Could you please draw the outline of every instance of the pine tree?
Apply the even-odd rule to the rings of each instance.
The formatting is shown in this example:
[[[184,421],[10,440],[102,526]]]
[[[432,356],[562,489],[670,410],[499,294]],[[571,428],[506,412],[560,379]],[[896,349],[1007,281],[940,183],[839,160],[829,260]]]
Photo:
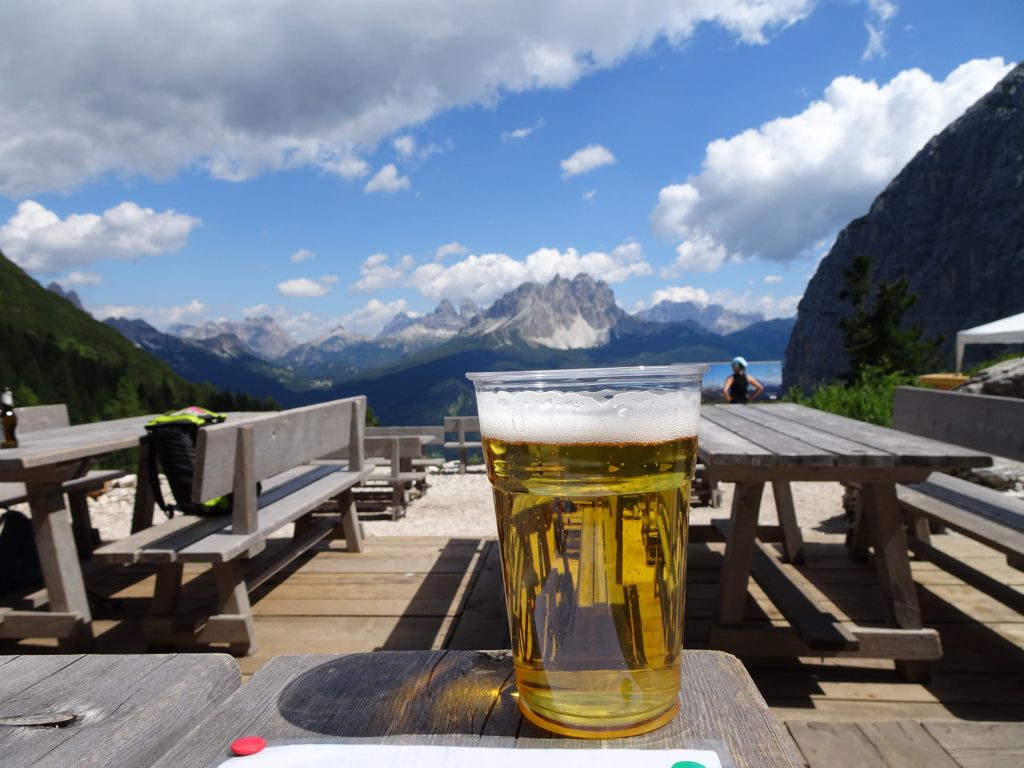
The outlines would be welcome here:
[[[915,374],[924,372],[936,363],[941,338],[926,342],[921,340],[923,330],[918,326],[903,327],[904,314],[918,301],[918,296],[910,291],[906,278],[879,284],[873,298],[870,277],[872,258],[869,254],[858,254],[844,274],[847,286],[839,295],[840,300],[850,300],[855,314],[840,321],[845,350],[849,358],[850,369],[846,379],[853,381],[868,367],[879,368],[882,374],[893,373]]]

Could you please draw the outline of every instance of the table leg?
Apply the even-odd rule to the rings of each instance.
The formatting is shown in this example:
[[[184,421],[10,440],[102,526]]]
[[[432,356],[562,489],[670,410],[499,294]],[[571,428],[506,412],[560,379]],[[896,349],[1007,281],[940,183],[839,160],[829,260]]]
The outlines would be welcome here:
[[[891,619],[898,627],[906,629],[918,629],[922,627],[920,608],[912,575],[905,531],[894,484],[890,482],[873,482],[862,485],[862,522],[868,522],[868,532],[873,538],[875,553],[874,560],[887,610]],[[926,662],[914,661],[896,661],[896,667],[908,679],[918,681],[928,680],[929,668]]]
[[[790,482],[786,481],[772,481],[773,492],[783,539],[783,553],[785,562],[799,564],[804,562],[802,535],[797,521]]]
[[[861,488],[858,492],[855,509],[853,525],[847,535],[848,557],[853,562],[865,562],[868,558],[868,549],[872,534],[869,529],[871,521],[865,514],[865,489]]]
[[[82,626],[72,644],[86,650],[92,647],[93,641],[90,611],[72,530],[70,513],[65,506],[63,489],[60,480],[27,484],[27,488],[36,544],[51,612],[76,612],[81,616]],[[62,648],[67,643],[61,641]]]
[[[738,482],[735,487],[731,512],[730,524],[720,582],[720,600],[718,618],[719,623],[725,625],[736,625],[742,623],[750,573],[753,560],[754,544],[757,532],[757,521],[765,482]]]
[[[136,491],[131,528],[131,533],[136,533],[153,525],[153,521],[155,506],[155,498],[150,476],[149,468],[151,445],[148,438],[144,438],[140,441],[139,450],[139,458],[136,477]]]

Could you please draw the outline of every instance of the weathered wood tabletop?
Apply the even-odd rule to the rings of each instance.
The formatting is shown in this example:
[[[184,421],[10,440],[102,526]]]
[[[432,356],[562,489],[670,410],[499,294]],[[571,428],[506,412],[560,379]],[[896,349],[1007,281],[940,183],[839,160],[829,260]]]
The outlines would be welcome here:
[[[159,768],[209,768],[230,757],[228,746],[233,739],[246,735],[259,735],[272,744],[311,740],[335,742],[375,742],[521,748],[713,748],[723,755],[723,764],[738,768],[802,766],[791,739],[774,719],[741,663],[734,657],[715,651],[684,651],[680,715],[666,727],[644,736],[605,741],[580,740],[553,736],[524,721],[515,704],[511,657],[507,652],[451,651],[372,652],[339,656],[286,656],[273,659],[160,762]]]
[[[230,656],[223,654],[165,655],[58,655],[0,656],[0,764],[6,768],[25,766],[109,766],[148,768],[195,726],[205,720],[240,684],[239,668]]]
[[[925,678],[928,669],[922,662],[942,656],[937,633],[922,628],[920,611],[912,578],[905,532],[896,494],[896,482],[922,482],[932,471],[991,466],[991,457],[969,449],[862,422],[794,404],[706,406],[701,409],[699,457],[713,481],[736,482],[726,540],[718,621],[712,644],[739,653],[774,654],[773,648],[783,655],[856,655],[897,659],[897,665],[908,677]],[[865,556],[868,543],[874,546],[876,567],[893,630],[855,627],[815,607],[813,596],[795,579],[789,564],[802,561],[802,539],[796,517],[789,481],[851,482],[860,484],[860,507],[852,551],[857,556]],[[791,622],[800,636],[768,630],[746,635],[736,632],[742,621],[752,567],[757,580]],[[766,481],[771,483],[779,516],[783,556],[781,563],[756,539],[758,514]]]

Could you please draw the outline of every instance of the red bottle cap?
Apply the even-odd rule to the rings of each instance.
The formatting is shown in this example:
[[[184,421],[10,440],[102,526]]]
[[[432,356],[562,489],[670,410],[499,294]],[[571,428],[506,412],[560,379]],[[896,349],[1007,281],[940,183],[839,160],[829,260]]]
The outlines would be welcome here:
[[[266,746],[266,740],[261,737],[255,736],[248,736],[237,739],[231,743],[230,749],[236,756],[246,756],[255,754],[263,750]]]

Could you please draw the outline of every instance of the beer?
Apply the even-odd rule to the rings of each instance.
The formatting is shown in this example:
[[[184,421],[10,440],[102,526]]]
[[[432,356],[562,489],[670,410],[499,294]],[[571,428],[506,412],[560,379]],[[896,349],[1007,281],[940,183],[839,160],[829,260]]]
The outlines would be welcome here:
[[[700,374],[674,366],[656,369],[609,369],[614,376],[595,370],[596,383],[579,382],[592,372],[568,372],[579,391],[545,389],[534,381],[518,388],[496,380],[502,374],[471,374],[476,384],[482,445],[493,492],[520,710],[535,724],[558,733],[589,737],[627,736],[650,731],[671,720],[677,710],[682,639],[689,492],[696,456]],[[656,379],[651,391],[617,390],[619,371],[640,372],[645,382],[661,370],[669,381],[662,389]],[[564,372],[541,372],[548,376],[565,376]]]
[[[0,448],[14,448],[18,446],[18,442],[16,437],[17,419],[13,404],[13,396],[9,388],[5,388],[0,395],[0,423],[2,423],[3,437]]]
[[[540,444],[512,443],[485,437],[483,442],[495,501],[518,691],[529,718],[548,728],[572,734],[593,729],[596,735],[622,735],[649,730],[670,720],[677,708],[684,597],[684,573],[689,489],[696,449],[695,437],[650,444]]]

